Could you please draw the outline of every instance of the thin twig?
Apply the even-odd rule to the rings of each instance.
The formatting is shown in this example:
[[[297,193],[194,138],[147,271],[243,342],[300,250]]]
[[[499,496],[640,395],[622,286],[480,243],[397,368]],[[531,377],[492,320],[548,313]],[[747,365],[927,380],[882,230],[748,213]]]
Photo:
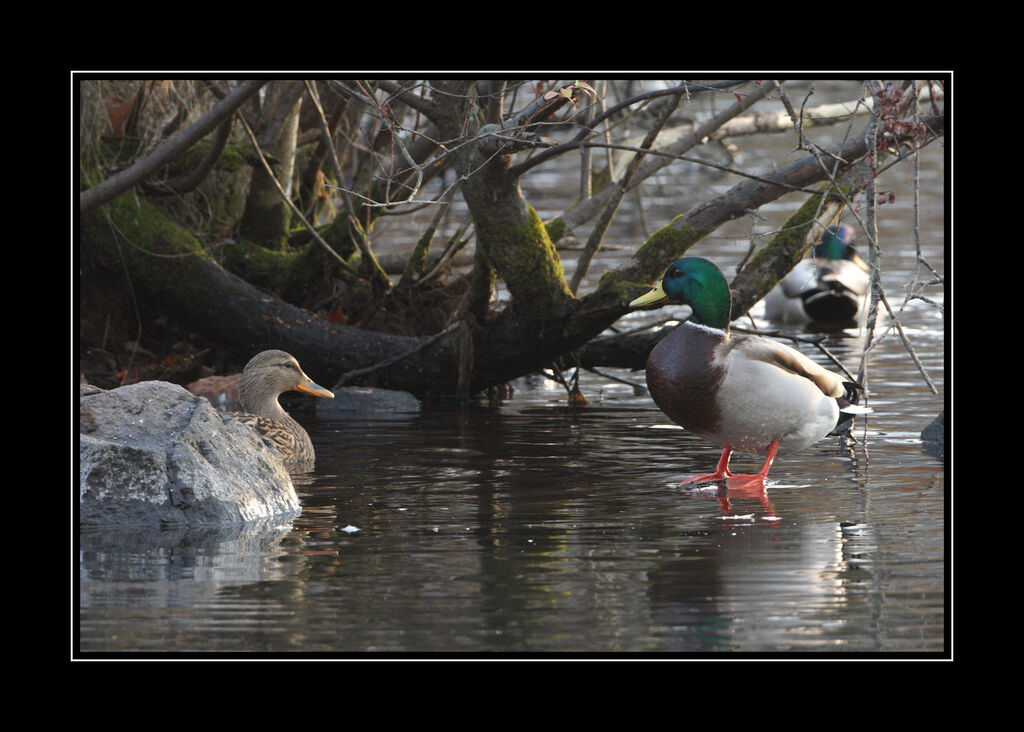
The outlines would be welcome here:
[[[374,278],[385,286],[390,285],[388,278],[372,253],[368,242],[361,226],[356,219],[355,212],[349,197],[343,194],[343,200],[347,208],[350,232]],[[318,118],[325,145],[330,151],[334,169],[339,182],[343,176],[341,167],[336,155],[335,149],[331,139],[329,127],[315,86],[307,80],[305,84],[311,99],[318,113]],[[312,232],[312,227],[307,226]]]
[[[666,105],[641,144],[640,149],[634,155],[622,176],[615,184],[616,192],[607,203],[596,225],[589,236],[586,246],[578,259],[577,266],[569,284],[570,291],[575,295],[588,270],[593,257],[618,208],[630,182],[643,159],[646,152],[650,149],[662,128],[681,103],[683,96],[682,91],[671,98],[670,103]]]
[[[646,389],[646,385],[618,377],[602,372],[597,369],[592,367],[582,366],[583,369],[600,377],[611,381],[628,385],[636,389]]]
[[[469,226],[469,222],[464,222],[449,239],[445,249],[437,259],[432,268],[411,284],[415,286],[420,286],[424,284],[440,274],[444,268],[452,259],[472,238],[476,234],[464,235]]]
[[[866,210],[866,219],[862,228],[869,241],[870,294],[869,298],[865,344],[862,350],[856,382],[866,387],[867,355],[872,345],[875,325],[877,318],[881,284],[880,279],[876,216],[877,203],[876,194],[876,180],[874,174],[867,177],[866,194],[867,201]],[[875,104],[865,134],[866,146],[873,168],[876,164],[878,146],[877,141],[880,114]],[[868,92],[873,93],[877,82],[868,82]]]
[[[425,264],[432,240],[446,215],[450,209],[452,198],[447,196],[447,190],[438,198],[442,205],[437,209],[433,218],[425,231],[430,232],[430,237],[425,243],[421,252],[419,241],[408,258],[398,285],[399,289],[423,282],[422,268]],[[415,255],[417,262],[412,265],[414,269],[410,271],[410,264]]]
[[[622,331],[616,331],[614,335],[608,338],[616,337],[614,338],[625,336],[650,330],[654,328],[659,327],[671,322],[683,322],[688,319],[675,316],[669,316],[647,324]]]
[[[884,334],[875,341],[874,335],[879,303],[884,307],[892,322],[887,330],[895,328],[903,343],[905,348],[921,374],[931,392],[937,394],[937,388],[925,369],[903,329],[898,316],[892,309],[885,295],[880,276],[876,218],[877,200],[875,184],[876,176],[868,176],[866,192],[867,204],[864,231],[869,240],[869,265],[871,273],[870,294],[867,318],[867,333],[858,371],[858,383],[865,384],[867,365],[867,355],[883,340]],[[872,116],[865,134],[870,155],[874,158],[877,154],[878,148],[877,139],[882,105],[876,102],[872,106]],[[873,98],[881,88],[875,81],[868,85]]]
[[[353,275],[356,274],[352,267],[320,236],[287,194],[275,175],[269,163],[266,159],[252,130],[245,118],[241,116],[239,118],[242,125],[249,137],[256,153],[266,172],[277,189],[282,198],[293,212],[305,226],[316,241],[329,253],[335,258],[342,268]]]
[[[644,92],[617,103],[588,122],[590,126],[582,128],[574,140],[543,151],[529,160],[514,166],[508,173],[514,176],[520,176],[549,158],[557,156],[576,147],[580,141],[592,133],[594,128],[606,119],[610,118],[622,110],[640,102],[681,93],[689,94],[695,87],[700,90],[722,89],[743,84],[745,80],[726,80],[710,85],[698,85],[687,83],[674,87]]]
[[[437,342],[446,335],[462,325],[461,320],[457,320],[444,329],[416,346],[400,354],[364,368],[351,370],[342,374],[332,388],[336,390],[352,379],[371,373],[390,366],[421,351]]]
[[[893,311],[880,285],[880,301],[884,306],[892,322],[886,332],[891,328],[895,328],[905,348],[915,364],[930,390],[934,394],[938,394],[938,390],[918,356],[911,342],[904,332],[898,317]],[[867,348],[865,352],[870,351],[881,342],[885,335],[885,332],[876,342]]]

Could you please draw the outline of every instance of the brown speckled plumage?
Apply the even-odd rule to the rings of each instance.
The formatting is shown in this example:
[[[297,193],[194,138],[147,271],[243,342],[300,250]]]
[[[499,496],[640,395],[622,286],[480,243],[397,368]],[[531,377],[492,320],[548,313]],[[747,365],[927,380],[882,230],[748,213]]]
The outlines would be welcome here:
[[[256,355],[245,367],[238,385],[239,402],[244,412],[232,413],[232,417],[250,426],[273,444],[284,466],[291,472],[301,472],[311,469],[315,461],[315,452],[307,431],[280,406],[277,398],[285,391],[296,390],[321,398],[333,398],[333,394],[315,383],[305,375],[294,357],[281,350],[269,350]]]

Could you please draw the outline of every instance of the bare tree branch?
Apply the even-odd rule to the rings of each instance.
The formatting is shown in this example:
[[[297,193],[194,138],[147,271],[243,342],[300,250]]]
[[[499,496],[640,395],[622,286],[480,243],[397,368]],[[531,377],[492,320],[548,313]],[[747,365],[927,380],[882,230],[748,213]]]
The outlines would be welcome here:
[[[79,210],[84,213],[113,199],[132,186],[146,180],[183,153],[221,124],[258,91],[267,82],[262,80],[244,81],[194,124],[165,143],[151,154],[131,167],[80,193]]]
[[[775,82],[765,82],[726,109],[710,118],[698,126],[681,140],[662,152],[671,155],[679,155],[690,149],[729,120],[737,116],[768,94],[776,87]],[[563,216],[567,232],[570,231],[593,217],[615,194],[614,188],[609,188],[574,207]],[[643,180],[670,163],[673,159],[661,156],[651,158],[643,163],[632,177],[626,189],[636,186]]]
[[[212,138],[210,148],[195,169],[172,179],[158,182],[145,180],[143,184],[152,195],[180,195],[195,189],[206,177],[220,158],[227,146],[232,127],[232,120],[228,119],[217,128]]]
[[[321,237],[287,194],[275,175],[269,163],[261,150],[255,134],[247,122],[243,118],[241,122],[251,141],[255,151],[266,172],[285,202],[307,229],[315,240],[335,259],[342,269],[350,274],[355,274],[350,265]]]

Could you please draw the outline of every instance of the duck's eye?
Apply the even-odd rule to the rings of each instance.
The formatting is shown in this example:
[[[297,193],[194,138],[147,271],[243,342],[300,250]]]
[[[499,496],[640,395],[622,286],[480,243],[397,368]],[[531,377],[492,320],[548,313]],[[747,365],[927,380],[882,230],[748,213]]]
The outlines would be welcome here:
[[[667,275],[674,278],[680,277],[684,274],[679,267],[671,267]]]

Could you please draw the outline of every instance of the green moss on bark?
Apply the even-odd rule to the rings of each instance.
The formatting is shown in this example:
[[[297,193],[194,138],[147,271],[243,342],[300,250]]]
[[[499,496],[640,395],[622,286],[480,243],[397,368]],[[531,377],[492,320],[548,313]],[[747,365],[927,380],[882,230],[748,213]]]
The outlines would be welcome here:
[[[563,218],[560,216],[544,224],[548,235],[552,243],[557,244],[564,234],[565,230],[565,223]]]
[[[127,247],[128,254],[142,264],[159,267],[159,255],[174,254],[190,254],[203,258],[211,258],[209,254],[195,237],[182,229],[157,208],[132,192],[128,192],[83,216],[81,220],[83,238],[92,241],[102,241]],[[154,251],[149,250],[155,242],[159,242],[159,249]],[[145,256],[148,252],[156,256]]]
[[[504,225],[494,219],[475,219],[479,244],[484,250],[487,259],[507,285],[518,310],[549,310],[554,311],[573,297],[565,280],[561,261],[543,223],[534,209],[528,205],[526,220],[516,225]]]
[[[844,206],[842,199],[835,197],[826,197],[821,193],[811,195],[787,220],[778,233],[753,255],[731,285],[733,292],[733,318],[739,317],[763,297],[805,257],[814,241],[819,237],[824,229],[836,221]]]
[[[591,297],[602,302],[626,304],[640,294],[662,276],[668,264],[684,255],[695,244],[710,232],[692,227],[684,223],[682,214],[651,235],[636,251],[628,264],[618,270],[606,272],[600,279],[597,290]]]

